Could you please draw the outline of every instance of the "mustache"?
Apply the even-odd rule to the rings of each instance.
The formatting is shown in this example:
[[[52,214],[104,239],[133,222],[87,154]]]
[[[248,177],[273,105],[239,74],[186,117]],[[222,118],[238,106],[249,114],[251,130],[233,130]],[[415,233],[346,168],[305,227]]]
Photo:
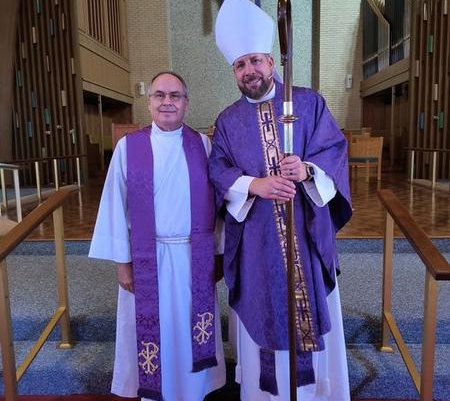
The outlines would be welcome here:
[[[160,105],[157,110],[160,112],[166,112],[177,111],[177,108],[173,105]]]
[[[245,83],[249,83],[256,80],[257,79],[261,79],[264,77],[260,74],[253,74],[248,76],[242,81]]]

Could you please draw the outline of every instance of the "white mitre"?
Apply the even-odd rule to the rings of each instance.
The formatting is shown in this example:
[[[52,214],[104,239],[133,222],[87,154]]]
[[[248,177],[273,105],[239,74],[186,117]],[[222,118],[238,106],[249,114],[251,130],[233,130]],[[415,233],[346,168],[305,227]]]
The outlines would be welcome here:
[[[249,0],[225,0],[222,5],[217,15],[215,28],[216,44],[229,64],[232,65],[236,59],[247,54],[254,53],[258,53],[271,54],[275,32],[275,24],[272,18],[259,7]]]

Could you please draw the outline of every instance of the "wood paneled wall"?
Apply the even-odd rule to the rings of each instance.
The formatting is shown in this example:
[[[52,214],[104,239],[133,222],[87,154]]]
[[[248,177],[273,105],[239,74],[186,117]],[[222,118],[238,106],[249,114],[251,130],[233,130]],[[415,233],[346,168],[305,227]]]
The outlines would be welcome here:
[[[102,116],[100,116],[98,105],[96,104],[85,103],[84,107],[86,128],[85,131],[91,144],[100,144],[101,140],[101,126],[103,125],[104,148],[105,152],[112,151],[112,123],[131,123],[131,105],[120,103],[116,103],[103,105]],[[103,118],[103,124],[100,123],[100,118]]]
[[[127,0],[76,0],[80,51],[80,57],[82,84],[84,90],[131,104],[133,103],[130,81],[130,67],[128,59],[127,12]]]
[[[11,115],[13,84],[13,65],[19,5],[19,0],[0,1],[0,53],[1,57],[0,66],[0,155],[0,162],[12,159],[12,122]]]
[[[390,155],[392,151],[392,159],[396,166],[401,166],[406,159],[406,154],[404,148],[408,146],[409,110],[408,87],[408,82],[386,89],[371,96],[363,97],[363,126],[372,128],[372,134],[375,136],[384,136],[383,148],[388,149]],[[391,105],[394,100],[394,106]]]
[[[425,148],[450,149],[449,116],[450,104],[449,100],[450,94],[450,43],[449,20],[449,0],[419,0],[413,2],[413,11],[411,59],[410,92],[410,146]],[[417,158],[416,172],[419,178],[430,178],[430,168],[431,160],[428,154],[419,154]],[[450,179],[450,171],[449,154],[439,154],[438,161],[438,178]]]
[[[127,35],[126,14],[127,5],[126,0],[77,0],[78,8],[79,29],[90,36],[95,40],[124,58],[128,59],[128,39]]]
[[[72,0],[36,0],[34,1],[22,1],[20,9],[15,56],[15,82],[13,116],[13,154],[15,159],[30,159],[55,156],[82,154],[84,149],[81,119],[81,87],[79,74],[77,70],[76,49],[77,43],[73,20],[74,12]],[[75,163],[71,159],[62,166],[67,173],[67,180],[71,182],[75,179]],[[25,184],[33,182],[34,177],[33,169],[28,169],[22,178]],[[51,180],[50,167],[44,167],[43,182],[47,183]]]

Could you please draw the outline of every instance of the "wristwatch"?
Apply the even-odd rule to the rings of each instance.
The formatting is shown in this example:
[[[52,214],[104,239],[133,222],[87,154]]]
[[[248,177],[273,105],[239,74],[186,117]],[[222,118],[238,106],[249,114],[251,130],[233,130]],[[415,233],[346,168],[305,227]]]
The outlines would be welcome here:
[[[313,179],[315,174],[315,172],[314,167],[305,163],[304,163],[306,171],[307,176],[305,180],[305,181],[309,181]]]

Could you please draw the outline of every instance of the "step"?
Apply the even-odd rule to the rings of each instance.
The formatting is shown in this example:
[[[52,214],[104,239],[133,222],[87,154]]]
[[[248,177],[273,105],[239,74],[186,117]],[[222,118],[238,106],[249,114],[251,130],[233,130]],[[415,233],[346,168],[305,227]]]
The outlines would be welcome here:
[[[114,354],[114,342],[77,342],[74,348],[67,350],[60,350],[56,348],[58,342],[47,342],[42,350],[19,383],[19,394],[109,394],[111,380]],[[417,392],[397,349],[394,346],[394,353],[381,353],[371,344],[350,344],[347,348],[347,354],[351,392],[353,398],[402,399],[418,399]],[[436,364],[434,380],[434,399],[445,400],[450,400],[450,369],[448,363],[450,356],[450,348],[446,345],[438,345],[436,352]],[[15,346],[17,360],[20,361],[32,344],[28,342],[17,342]],[[420,347],[416,345],[411,345],[411,354],[418,365],[420,358]],[[228,359],[229,378],[233,378],[233,365],[232,360]],[[3,383],[0,379],[0,394],[3,394]],[[231,358],[228,346],[225,354]]]
[[[83,341],[114,341],[117,294],[116,272],[114,263],[100,260],[90,259],[85,255],[68,253],[66,257],[70,305],[71,323],[74,338]],[[7,262],[10,285],[14,338],[23,341],[36,339],[56,308],[56,292],[55,265],[53,245],[48,243],[36,254],[14,254],[7,258]],[[376,343],[380,341],[381,290],[381,255],[370,253],[341,253],[340,258],[342,273],[339,278],[346,341],[353,343]],[[406,343],[422,343],[422,335],[424,268],[417,261],[413,254],[404,253],[395,255],[393,303],[393,312]],[[450,282],[440,283],[437,320],[437,342],[450,344],[450,309],[447,304],[450,297]],[[222,280],[218,286],[219,298],[222,310],[222,324],[226,333],[227,290]],[[55,340],[59,338],[57,334],[50,337]]]

